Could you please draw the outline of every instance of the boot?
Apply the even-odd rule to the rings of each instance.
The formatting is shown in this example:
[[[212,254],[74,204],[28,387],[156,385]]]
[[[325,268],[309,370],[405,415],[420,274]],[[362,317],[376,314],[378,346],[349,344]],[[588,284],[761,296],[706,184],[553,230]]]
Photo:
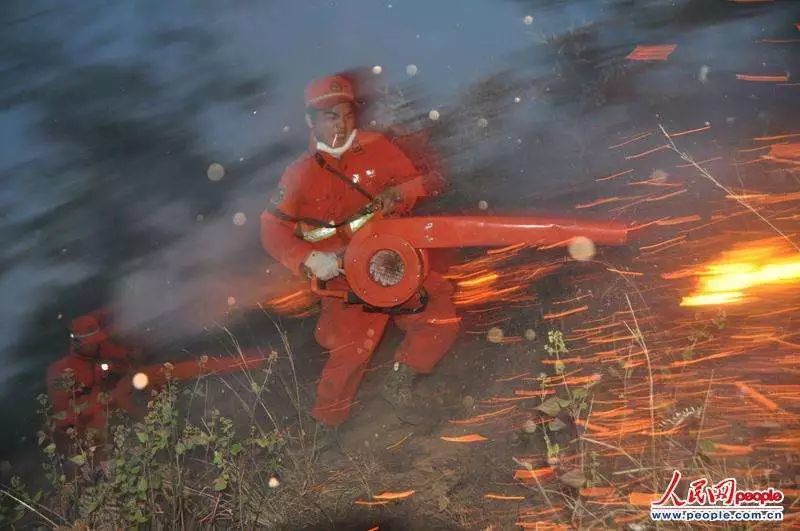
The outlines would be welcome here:
[[[302,429],[298,424],[298,437],[302,438],[302,442],[299,441],[287,450],[291,453],[295,453],[299,456],[310,450],[315,454],[320,454],[330,450],[340,449],[339,426],[329,426],[320,422],[305,410],[302,414]]]
[[[416,375],[409,367],[396,361],[394,365],[387,377],[382,390],[382,395],[385,400],[396,407],[400,407],[408,405],[411,401],[413,392],[413,386]]]
[[[341,448],[341,442],[339,436],[338,426],[330,426],[317,422],[314,427],[311,436],[313,443],[317,453],[322,453],[331,450],[336,450]]]

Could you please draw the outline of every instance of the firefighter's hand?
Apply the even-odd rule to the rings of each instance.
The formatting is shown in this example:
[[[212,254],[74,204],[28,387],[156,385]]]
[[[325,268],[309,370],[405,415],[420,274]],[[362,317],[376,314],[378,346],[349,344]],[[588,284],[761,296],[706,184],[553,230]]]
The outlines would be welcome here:
[[[119,408],[124,410],[131,415],[138,418],[144,417],[147,412],[145,405],[136,402],[136,390],[133,385],[131,375],[125,375],[110,393],[114,405]]]
[[[373,201],[380,206],[382,215],[394,213],[399,204],[404,199],[398,187],[394,186],[386,189],[375,197]]]
[[[312,251],[305,260],[303,264],[307,275],[310,275],[322,281],[326,281],[334,278],[341,273],[339,258],[335,253],[330,252]]]

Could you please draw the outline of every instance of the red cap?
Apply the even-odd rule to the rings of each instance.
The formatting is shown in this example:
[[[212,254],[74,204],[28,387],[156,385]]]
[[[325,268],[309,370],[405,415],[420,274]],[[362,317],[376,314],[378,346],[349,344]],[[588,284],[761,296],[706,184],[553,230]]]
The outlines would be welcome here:
[[[328,108],[339,103],[355,101],[355,95],[352,83],[342,76],[338,75],[333,75],[313,80],[307,86],[305,90],[305,103],[307,108],[321,109]]]
[[[108,339],[108,334],[101,327],[98,321],[95,317],[89,315],[85,315],[72,320],[70,328],[71,334],[71,338],[79,341],[83,345],[89,345],[98,344]]]

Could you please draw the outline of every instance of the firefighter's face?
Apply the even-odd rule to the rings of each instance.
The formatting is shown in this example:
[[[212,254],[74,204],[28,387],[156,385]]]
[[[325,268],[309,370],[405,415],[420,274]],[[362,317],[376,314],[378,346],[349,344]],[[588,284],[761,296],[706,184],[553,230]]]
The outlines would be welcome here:
[[[77,338],[73,338],[72,342],[74,349],[79,355],[92,358],[96,357],[99,353],[99,344],[92,344],[87,342],[83,342]]]
[[[343,145],[355,127],[356,121],[355,109],[351,103],[343,102],[326,109],[316,110],[311,114],[312,129],[317,140],[322,142],[333,148],[339,147]]]

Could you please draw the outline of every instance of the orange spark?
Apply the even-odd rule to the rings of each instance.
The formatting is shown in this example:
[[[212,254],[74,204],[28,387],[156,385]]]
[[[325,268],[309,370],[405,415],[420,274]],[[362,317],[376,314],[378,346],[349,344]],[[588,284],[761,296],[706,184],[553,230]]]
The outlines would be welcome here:
[[[713,158],[706,159],[699,161],[695,163],[701,165],[703,164],[723,159],[723,157],[711,157]],[[694,164],[690,163],[686,164],[683,164],[674,166],[677,168],[681,168],[694,167]]]
[[[555,394],[555,390],[531,390],[515,389],[514,394],[519,397],[537,397]]]
[[[726,351],[709,355],[701,358],[692,359],[688,360],[676,361],[668,365],[669,368],[685,367],[686,366],[702,363],[714,359],[718,359],[741,355],[747,353],[743,350],[729,350],[731,351]]]
[[[291,293],[271,298],[265,301],[262,305],[267,309],[283,315],[287,315],[291,317],[304,317],[311,314],[311,310],[317,297],[308,289],[300,289]]]
[[[642,181],[636,181],[628,183],[627,182],[627,186],[649,186],[667,188],[675,188],[683,185],[680,183],[673,183],[655,180],[649,179]]]
[[[772,411],[776,411],[780,409],[779,405],[763,395],[748,385],[742,382],[736,382],[735,384],[738,389],[749,396],[755,401]]]
[[[493,283],[498,279],[499,275],[493,272],[489,272],[491,273],[486,273],[471,279],[467,280],[462,280],[457,283],[458,287],[469,288],[480,286]]]
[[[579,209],[588,208],[608,203],[620,201],[627,198],[623,198],[616,196],[612,197],[599,199],[589,203],[579,204],[574,206],[574,208]]]
[[[555,391],[542,391],[537,394],[533,394],[529,395],[520,394],[520,396],[506,397],[491,397],[487,399],[480,402],[482,404],[492,405],[501,404],[507,404],[511,402],[517,402],[534,398],[541,398],[542,396],[555,393]]]
[[[644,273],[632,271],[624,271],[613,268],[606,268],[608,271],[616,273],[625,276],[625,275],[630,276],[644,276]]]
[[[557,524],[547,521],[539,521],[531,522],[517,521],[514,526],[524,529],[534,529],[538,531],[569,531],[574,528],[567,525]]]
[[[674,218],[668,218],[664,220],[660,220],[655,223],[661,226],[669,226],[682,224],[702,220],[701,216],[697,215],[691,215],[687,216]]]
[[[600,374],[593,374],[586,376],[579,376],[564,378],[562,382],[556,382],[559,383],[563,383],[567,385],[581,385],[598,381],[602,378]]]
[[[512,381],[530,375],[530,372],[526,372],[520,374],[508,377],[501,378],[494,381],[498,382],[503,382]]]
[[[373,498],[377,500],[392,500],[408,498],[415,493],[415,490],[408,490],[410,491],[394,492],[389,492],[389,491],[374,495]]]
[[[629,169],[624,171],[623,171],[604,177],[600,178],[596,178],[595,181],[601,181],[610,180],[620,176],[628,174],[634,171],[632,170],[634,169]],[[625,144],[623,143],[624,144],[620,144],[620,146]],[[611,146],[614,147],[616,146]]]
[[[664,144],[655,148],[653,148],[644,152],[639,153],[635,155],[627,156],[624,158],[627,160],[637,159],[658,151],[671,148],[668,144]]]
[[[654,197],[645,199],[646,202],[653,202],[658,201],[676,196],[687,192],[686,188],[673,192],[668,193],[661,196]]]
[[[527,480],[544,479],[548,478],[553,475],[554,475],[555,469],[551,467],[545,467],[547,468],[542,468],[530,470],[524,469],[519,469],[515,471],[514,478],[522,481]]]
[[[739,80],[747,81],[752,82],[785,82],[789,80],[789,75],[757,75],[737,74],[736,77]]]
[[[682,236],[677,236],[668,240],[664,240],[663,242],[655,243],[652,245],[644,245],[638,248],[641,251],[650,251],[671,245],[671,244],[680,242],[686,239],[686,235],[680,235]]]
[[[623,142],[609,147],[608,149],[615,149],[648,137],[653,133],[651,132],[645,132],[643,133]],[[627,171],[633,171],[632,169]]]
[[[487,255],[501,254],[520,249],[528,245],[524,243],[520,243],[518,244],[513,244],[506,247],[495,249],[490,249],[485,251]]]
[[[725,195],[726,199],[741,200],[746,200],[750,203],[755,204],[777,204],[787,202],[800,200],[800,192],[792,192],[794,193],[774,194],[749,194]]]
[[[738,154],[739,153],[748,153],[766,149],[768,149],[772,146],[759,146],[761,147],[745,148],[741,148],[737,149]],[[688,164],[683,167],[691,167],[692,165],[693,164]]]
[[[667,60],[677,47],[676,43],[666,45],[637,45],[631,53],[625,58],[629,60],[646,61],[656,60],[661,61]]]
[[[708,455],[713,456],[741,456],[748,455],[753,452],[753,446],[730,445],[715,442],[713,451],[709,452],[704,452]]]
[[[449,442],[461,443],[465,443],[482,442],[488,440],[487,438],[481,435],[477,434],[468,434],[468,435],[448,437],[449,436],[441,436],[440,439]]]
[[[498,500],[517,501],[521,501],[526,498],[523,496],[509,496],[490,493],[484,494],[484,498],[489,499]]]
[[[575,424],[579,426],[583,426],[587,431],[591,431],[597,435],[608,436],[613,436],[617,434],[608,429],[599,425],[593,421],[591,424],[583,420],[576,420]]]
[[[638,507],[650,507],[651,502],[658,500],[662,495],[647,493],[633,492],[628,494],[628,504]]]
[[[706,126],[699,128],[688,130],[683,131],[675,133],[669,133],[669,136],[672,137],[682,136],[688,134],[709,130],[711,127],[710,125],[706,125]]]
[[[549,359],[542,359],[541,363],[545,365],[555,365],[560,362],[565,364],[574,363],[578,364],[589,363],[594,363],[598,361],[599,357],[595,356],[594,357],[578,358],[580,357],[564,358],[559,359],[561,360]]]
[[[756,141],[766,141],[781,140],[789,138],[792,138],[800,136],[800,133],[789,133],[787,134],[775,135],[771,136],[759,137],[754,137],[753,140]]]
[[[548,320],[555,319],[582,312],[589,309],[588,305],[585,305],[578,308],[576,308],[557,313],[549,313],[544,315],[542,319]]]
[[[761,158],[765,160],[769,160],[777,163],[795,165],[800,166],[800,161],[796,161],[794,160],[776,157],[769,155],[763,155]]]
[[[428,324],[437,325],[441,325],[452,324],[457,323],[461,321],[461,317],[455,317],[451,318],[432,318],[426,321]]]
[[[399,446],[404,442],[410,437],[414,434],[411,432],[397,442],[390,445],[385,448],[389,450]]]
[[[469,419],[453,420],[448,421],[453,424],[460,425],[465,425],[481,423],[487,420],[504,414],[514,410],[516,406],[511,406],[506,408],[483,414],[468,418]]]
[[[562,240],[551,244],[541,245],[538,246],[537,249],[542,250],[547,250],[560,247],[567,246],[572,242],[573,238]]]

